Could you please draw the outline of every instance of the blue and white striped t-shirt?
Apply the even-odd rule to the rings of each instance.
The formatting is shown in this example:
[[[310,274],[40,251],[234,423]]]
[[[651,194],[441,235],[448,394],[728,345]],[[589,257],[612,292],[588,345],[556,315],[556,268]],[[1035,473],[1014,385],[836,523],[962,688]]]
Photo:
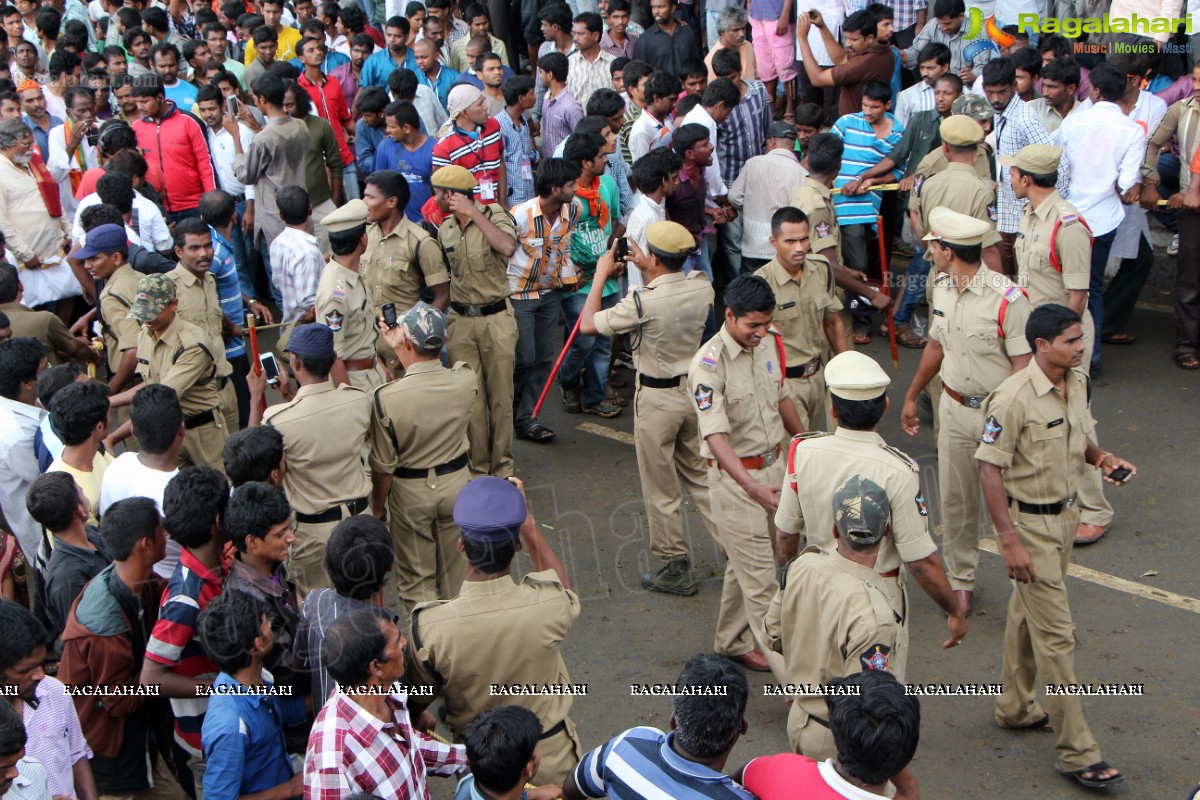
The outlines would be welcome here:
[[[876,138],[874,131],[862,112],[843,116],[836,121],[831,132],[843,140],[845,145],[841,168],[834,184],[835,188],[840,188],[881,161],[898,144],[905,127],[888,112],[887,117],[892,120],[892,132],[884,138]],[[839,226],[874,223],[880,207],[880,193],[868,192],[860,195],[851,196],[839,194],[834,195],[835,211]],[[893,172],[894,179],[898,181],[903,175],[903,171],[898,169]]]

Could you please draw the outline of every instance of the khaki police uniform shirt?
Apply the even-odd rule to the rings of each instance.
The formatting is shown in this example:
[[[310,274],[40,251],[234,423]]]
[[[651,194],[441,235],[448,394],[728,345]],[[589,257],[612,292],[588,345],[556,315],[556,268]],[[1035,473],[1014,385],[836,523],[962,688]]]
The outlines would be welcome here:
[[[794,277],[775,258],[754,273],[769,282],[777,301],[772,323],[783,332],[787,367],[802,366],[823,355],[827,342],[823,325],[824,319],[841,311],[844,305],[833,293],[834,284],[831,267],[824,256],[809,254],[806,258],[798,277]]]
[[[142,276],[128,264],[122,264],[107,280],[100,295],[99,312],[102,322],[101,326],[109,369],[115,375],[119,368],[124,351],[137,348],[141,326],[137,321],[128,317],[130,307],[137,294],[137,286]]]
[[[577,593],[563,587],[554,570],[527,573],[519,585],[509,574],[487,581],[465,581],[457,598],[420,604],[414,608],[407,652],[408,674],[414,684],[431,686],[444,697],[448,723],[460,736],[466,725],[485,709],[515,703],[536,713],[545,731],[564,720],[569,714],[573,697],[565,694],[492,695],[491,684],[550,685],[570,683],[570,676],[558,649],[581,612]]]
[[[921,160],[914,175],[919,175],[926,179],[946,169],[949,163],[940,144]],[[981,142],[977,147],[972,167],[975,174],[980,177],[989,181],[994,181],[992,153],[989,147]]]
[[[1068,304],[1070,290],[1088,290],[1090,285],[1091,236],[1077,210],[1054,190],[1035,210],[1030,204],[1025,206],[1014,246],[1019,275],[1034,307],[1047,303]],[[1055,268],[1051,260],[1051,243],[1052,235],[1061,272]],[[1056,223],[1059,231],[1053,235]]]
[[[741,347],[722,324],[721,330],[694,355],[689,368],[688,385],[697,408],[702,457],[713,459],[707,440],[709,435],[725,433],[737,457],[752,457],[771,452],[785,437],[785,429],[777,407],[785,395],[781,381],[781,370],[775,334],[767,333],[758,345],[749,352]]]
[[[451,297],[454,302],[470,305],[483,305],[507,298],[511,292],[507,275],[508,262],[506,257],[493,249],[478,226],[469,221],[464,228],[454,215],[449,214],[439,229],[439,240],[446,253],[453,278],[451,282]],[[517,240],[517,233],[513,219],[504,208],[497,204],[481,205],[476,202],[476,207],[502,232]]]
[[[378,335],[375,308],[366,282],[361,273],[346,268],[334,259],[330,259],[322,273],[317,292],[315,307],[315,321],[326,324],[333,332],[335,352],[343,361],[375,356]]]
[[[76,341],[67,327],[57,315],[49,311],[38,311],[30,309],[17,302],[0,304],[0,311],[9,317],[13,338],[29,337],[39,340],[43,345],[45,356],[50,366],[55,366],[64,362],[60,353],[73,354],[76,346]]]
[[[377,473],[391,473],[398,468],[427,469],[447,463],[467,452],[467,427],[477,392],[477,375],[462,361],[447,369],[437,360],[413,363],[401,378],[377,388],[374,393],[371,414],[371,469]]]
[[[288,467],[284,477],[284,488],[293,510],[303,514],[318,514],[338,504],[369,496],[371,485],[360,455],[370,426],[370,396],[346,384],[336,388],[330,380],[321,383],[301,386],[291,402],[269,408],[264,415],[263,422],[276,428],[283,437]]]
[[[635,332],[633,356],[638,373],[658,378],[685,376],[701,339],[707,315],[714,302],[714,289],[702,271],[695,270],[686,276],[681,272],[660,275],[647,285],[635,289],[613,307],[596,313],[594,319],[599,335],[606,336]]]
[[[886,489],[891,509],[891,534],[881,541],[875,571],[883,573],[899,568],[903,562],[916,562],[936,552],[936,546],[927,529],[927,506],[921,493],[917,463],[900,450],[888,446],[880,435],[873,431],[857,431],[838,427],[833,434],[816,433],[802,434],[794,440],[788,456],[787,469],[775,522],[778,529],[788,533],[805,533],[808,546],[815,546],[825,553],[833,553],[836,549],[832,508],[834,490],[857,474],[869,479]]]
[[[1025,338],[1025,325],[1032,307],[1027,298],[1008,278],[991,271],[981,264],[965,289],[959,292],[950,273],[938,275],[933,285],[929,329],[929,336],[939,343],[945,352],[940,371],[945,385],[958,392],[969,395],[986,395],[1012,373],[1011,359],[1032,352]],[[1001,306],[1007,301],[1002,327],[999,320]]]
[[[987,247],[1000,241],[999,233],[995,230],[996,214],[996,200],[992,182],[978,177],[967,164],[951,163],[944,170],[925,180],[911,192],[909,208],[918,212],[921,229],[917,235],[922,236],[929,232],[929,214],[935,207],[944,206],[988,223],[993,227],[984,239],[983,246]]]
[[[157,338],[143,326],[138,339],[138,360],[137,371],[146,383],[160,383],[175,389],[185,418],[218,408],[220,400],[216,376],[216,360],[210,351],[206,334],[198,327],[177,316],[170,326]]]
[[[810,177],[806,177],[803,183],[792,195],[790,205],[803,211],[808,217],[810,229],[811,253],[818,254],[829,248],[834,248],[833,256],[838,263],[842,263],[840,229],[837,222],[834,204],[829,188]]]
[[[217,377],[228,377],[233,371],[226,358],[222,324],[224,316],[220,304],[215,279],[209,271],[202,279],[180,265],[167,274],[176,285],[178,304],[177,315],[205,332],[209,347],[217,363]]]
[[[360,261],[360,272],[365,279],[376,309],[387,303],[394,303],[399,316],[416,304],[421,286],[432,287],[447,283],[449,276],[440,247],[426,231],[406,217],[402,218],[390,234],[383,236],[380,224],[372,223],[367,226],[368,245]]]
[[[903,658],[895,651],[906,609],[894,607],[876,570],[849,560],[837,552],[825,554],[815,547],[807,547],[800,555],[789,563],[781,587],[769,606],[764,622],[768,648],[783,654],[788,683],[820,685],[835,677],[841,677],[869,669],[891,670],[894,659],[903,664]],[[797,697],[794,702],[806,713],[828,721],[828,712],[824,697]],[[903,674],[895,674],[903,682]]]
[[[1006,490],[1011,497],[1032,504],[1052,504],[1074,497],[1083,480],[1084,470],[1093,468],[1085,464],[1085,452],[1093,424],[1088,405],[1088,379],[1085,373],[1071,368],[1066,374],[1066,395],[1054,385],[1034,359],[1026,368],[1003,381],[984,403],[985,426],[974,458],[1001,468]]]

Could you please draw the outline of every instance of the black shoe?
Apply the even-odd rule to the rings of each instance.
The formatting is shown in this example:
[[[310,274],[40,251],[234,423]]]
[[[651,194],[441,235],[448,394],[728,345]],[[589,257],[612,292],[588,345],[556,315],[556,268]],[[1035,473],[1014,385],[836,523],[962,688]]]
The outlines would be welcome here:
[[[687,558],[671,562],[657,571],[645,573],[640,577],[643,587],[651,591],[673,594],[681,596],[691,596],[696,594],[698,589],[690,568]]]

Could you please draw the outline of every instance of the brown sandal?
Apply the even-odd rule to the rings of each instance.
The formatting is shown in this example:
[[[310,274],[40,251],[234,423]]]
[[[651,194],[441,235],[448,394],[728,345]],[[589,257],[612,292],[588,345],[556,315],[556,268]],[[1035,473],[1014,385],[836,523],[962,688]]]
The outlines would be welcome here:
[[[896,337],[898,344],[909,349],[923,349],[927,343],[926,339],[915,333],[909,325],[898,325],[896,328]]]

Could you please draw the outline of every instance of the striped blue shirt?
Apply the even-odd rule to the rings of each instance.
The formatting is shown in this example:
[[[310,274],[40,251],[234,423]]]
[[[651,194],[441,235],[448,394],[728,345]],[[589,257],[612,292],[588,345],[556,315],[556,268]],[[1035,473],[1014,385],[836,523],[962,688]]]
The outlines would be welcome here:
[[[503,145],[503,151],[506,170],[509,208],[514,207],[532,198],[536,193],[534,189],[534,173],[539,154],[534,146],[529,126],[524,122],[519,129],[512,120],[506,108],[494,117],[499,122]]]
[[[211,271],[216,283],[219,301],[223,314],[240,327],[245,323],[245,309],[235,262],[233,246],[210,226],[214,248],[214,257]],[[235,358],[244,355],[246,351],[243,337],[232,337],[225,344],[227,358]]]
[[[884,138],[878,138],[862,112],[840,117],[834,125],[831,132],[843,140],[845,145],[841,168],[834,184],[835,188],[840,188],[881,161],[898,144],[905,127],[889,113],[885,114],[892,122],[892,132]],[[834,196],[836,218],[840,226],[859,224],[874,224],[880,208],[880,195],[872,191],[860,195],[850,196],[838,194]],[[897,181],[904,175],[898,168],[891,173]]]
[[[615,800],[754,800],[754,796],[734,782],[732,778],[682,757],[671,748],[675,733],[666,734],[652,727],[637,727],[627,731],[587,754],[577,767],[574,774],[576,785],[584,796],[595,798],[609,797]]]

